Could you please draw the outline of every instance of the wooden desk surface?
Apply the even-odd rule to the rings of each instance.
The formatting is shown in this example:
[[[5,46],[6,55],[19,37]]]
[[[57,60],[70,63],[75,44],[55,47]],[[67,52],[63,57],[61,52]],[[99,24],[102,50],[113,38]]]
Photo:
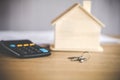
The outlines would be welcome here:
[[[82,54],[79,52],[52,52],[52,55],[47,57],[36,58],[28,59],[19,59],[10,57],[1,53],[0,54],[0,80],[38,80],[120,80],[120,45],[110,44],[103,45],[104,49],[104,53],[91,53],[91,58],[86,62],[82,63],[76,62],[72,62],[66,58],[73,56],[79,56]],[[5,79],[2,79],[3,78]]]

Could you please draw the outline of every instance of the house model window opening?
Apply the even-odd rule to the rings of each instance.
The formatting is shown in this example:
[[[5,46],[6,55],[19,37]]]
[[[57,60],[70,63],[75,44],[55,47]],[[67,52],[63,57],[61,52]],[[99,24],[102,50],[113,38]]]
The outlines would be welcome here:
[[[54,37],[54,43],[55,44],[51,45],[51,49],[53,50],[60,51],[83,51],[94,52],[98,52],[103,51],[103,49],[100,45],[100,38],[101,30],[104,26],[104,24],[99,20],[91,14],[91,0],[83,0],[83,6],[82,6],[78,3],[76,3],[72,6],[59,16],[52,21],[52,25],[53,25],[55,31],[54,32],[55,36]]]

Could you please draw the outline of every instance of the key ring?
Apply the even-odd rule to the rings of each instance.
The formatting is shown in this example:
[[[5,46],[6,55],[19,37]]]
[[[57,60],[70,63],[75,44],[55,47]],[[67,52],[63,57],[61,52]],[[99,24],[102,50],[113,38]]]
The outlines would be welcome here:
[[[83,53],[81,56],[77,57],[68,57],[68,59],[70,59],[72,61],[80,61],[78,62],[83,63],[85,61],[89,60],[91,56],[90,56],[89,52],[86,51],[84,52]]]

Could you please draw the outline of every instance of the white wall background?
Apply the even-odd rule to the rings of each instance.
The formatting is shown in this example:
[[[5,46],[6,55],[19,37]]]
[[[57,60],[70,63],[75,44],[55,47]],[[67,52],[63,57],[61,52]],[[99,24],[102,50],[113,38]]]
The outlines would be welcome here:
[[[50,23],[52,19],[53,19],[61,13],[66,9],[73,4],[77,2],[82,3],[82,0],[0,0],[0,30],[19,30],[26,31],[40,30],[38,31],[45,30],[52,30],[53,28]],[[103,32],[101,33],[112,35],[120,35],[120,0],[92,0],[92,13],[103,22],[106,26],[103,30]]]
[[[104,35],[105,34],[114,35],[120,35],[120,0],[93,0],[92,13],[103,22],[106,26],[103,30]]]

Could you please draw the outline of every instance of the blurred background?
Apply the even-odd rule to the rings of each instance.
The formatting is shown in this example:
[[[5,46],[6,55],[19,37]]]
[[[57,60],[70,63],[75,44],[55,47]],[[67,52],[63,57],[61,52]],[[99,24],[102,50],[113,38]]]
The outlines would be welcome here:
[[[82,4],[82,0],[0,0],[0,31],[48,31],[53,30],[53,27],[51,25],[51,21],[65,10],[72,5],[77,2]],[[120,35],[120,0],[92,0],[92,14],[103,22],[106,26],[102,31],[103,34],[112,35]]]

